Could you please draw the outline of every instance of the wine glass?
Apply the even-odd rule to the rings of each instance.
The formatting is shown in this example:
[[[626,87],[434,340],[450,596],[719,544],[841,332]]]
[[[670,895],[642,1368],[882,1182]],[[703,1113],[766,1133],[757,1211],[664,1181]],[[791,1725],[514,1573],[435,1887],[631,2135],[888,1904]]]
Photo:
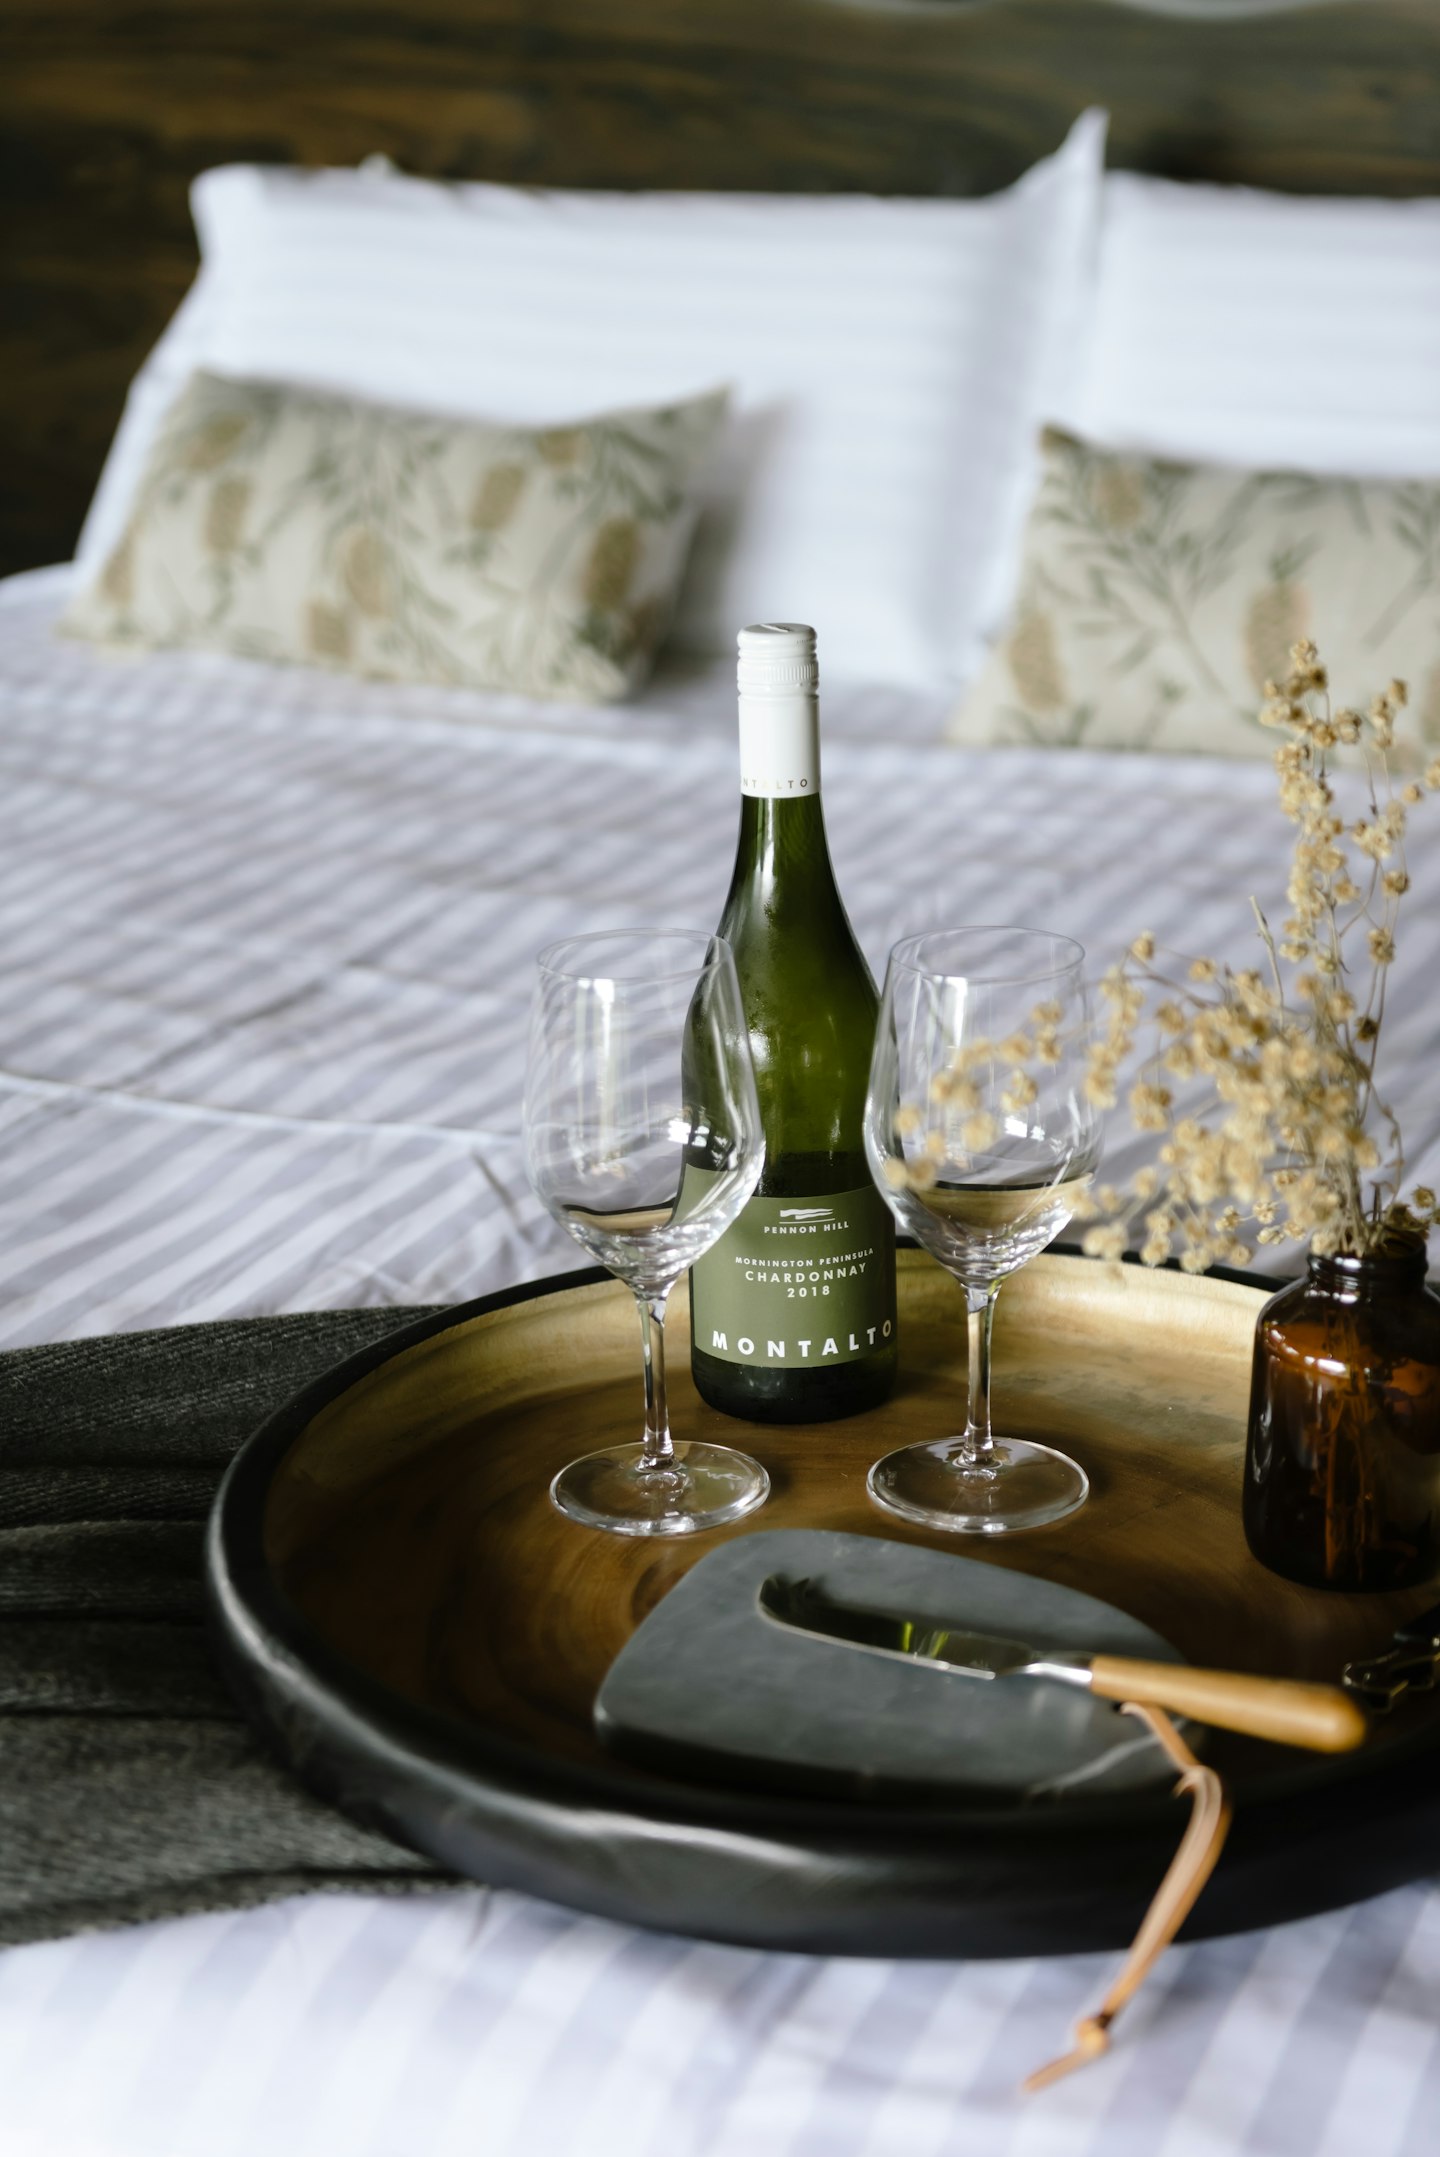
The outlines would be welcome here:
[[[638,930],[575,937],[542,951],[531,1017],[524,1109],[526,1164],[534,1189],[553,1216],[635,1294],[640,1318],[645,1390],[644,1439],[587,1454],[562,1470],[549,1487],[555,1506],[576,1520],[621,1534],[647,1536],[693,1533],[745,1515],[763,1502],[770,1488],[765,1470],[747,1455],[722,1445],[672,1440],[666,1405],[663,1321],[666,1302],[677,1278],[731,1225],[757,1184],[764,1161],[764,1139],[743,1009],[732,953],[724,939],[686,931]]]
[[[892,950],[881,1004],[865,1114],[866,1158],[902,1229],[910,1233],[957,1278],[965,1294],[968,1323],[968,1419],[963,1435],[905,1447],[883,1457],[869,1471],[868,1490],[879,1505],[916,1524],[952,1531],[997,1534],[1057,1521],[1085,1502],[1089,1481],[1077,1463],[1046,1445],[991,1434],[990,1363],[994,1307],[1002,1280],[1054,1240],[1092,1178],[1098,1156],[1098,1121],[1082,1085],[1089,1026],[1081,946],[1062,936],[1020,928],[940,930],[901,942]]]

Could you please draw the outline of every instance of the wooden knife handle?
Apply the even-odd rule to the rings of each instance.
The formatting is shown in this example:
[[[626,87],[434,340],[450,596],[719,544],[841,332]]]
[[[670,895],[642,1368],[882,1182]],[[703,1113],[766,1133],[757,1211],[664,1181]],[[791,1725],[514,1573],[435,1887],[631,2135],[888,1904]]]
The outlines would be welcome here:
[[[1094,1656],[1091,1666],[1093,1692],[1108,1699],[1134,1701],[1160,1707],[1210,1725],[1322,1752],[1343,1752],[1359,1746],[1368,1734],[1368,1723],[1360,1706],[1339,1687],[1107,1656]]]

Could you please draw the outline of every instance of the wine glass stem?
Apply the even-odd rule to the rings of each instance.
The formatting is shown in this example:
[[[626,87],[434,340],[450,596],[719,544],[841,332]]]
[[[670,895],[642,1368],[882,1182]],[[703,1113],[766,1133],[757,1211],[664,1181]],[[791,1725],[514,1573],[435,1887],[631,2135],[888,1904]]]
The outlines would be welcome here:
[[[995,1303],[1000,1285],[998,1279],[981,1287],[965,1286],[968,1340],[968,1413],[962,1457],[968,1465],[987,1460],[993,1451],[990,1417],[991,1344]]]
[[[646,1469],[668,1469],[674,1466],[674,1448],[669,1427],[666,1394],[664,1352],[664,1314],[667,1297],[663,1294],[652,1298],[637,1296],[641,1327],[645,1393],[645,1425],[642,1466]]]

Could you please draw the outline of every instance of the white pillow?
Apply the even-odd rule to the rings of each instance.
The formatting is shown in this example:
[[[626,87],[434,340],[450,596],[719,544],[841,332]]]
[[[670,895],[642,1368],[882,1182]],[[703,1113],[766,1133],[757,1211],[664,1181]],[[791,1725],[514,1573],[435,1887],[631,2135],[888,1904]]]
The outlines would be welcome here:
[[[1104,182],[1098,279],[1086,361],[1074,397],[1054,415],[1093,443],[1187,460],[1355,477],[1430,478],[1440,476],[1440,202],[1305,198],[1112,174]]]
[[[675,641],[695,650],[732,650],[735,627],[766,616],[815,622],[828,671],[927,686],[963,676],[996,623],[1020,540],[1035,434],[1073,357],[1098,211],[1105,116],[1087,114],[1060,150],[1004,193],[980,202],[548,192],[416,181],[384,168],[331,173],[230,166],[200,176],[192,196],[203,256],[200,277],[136,380],[80,544],[79,560],[93,572],[120,535],[160,418],[193,370],[280,380],[461,416],[554,424],[591,413],[733,385],[735,421],[710,475]]]

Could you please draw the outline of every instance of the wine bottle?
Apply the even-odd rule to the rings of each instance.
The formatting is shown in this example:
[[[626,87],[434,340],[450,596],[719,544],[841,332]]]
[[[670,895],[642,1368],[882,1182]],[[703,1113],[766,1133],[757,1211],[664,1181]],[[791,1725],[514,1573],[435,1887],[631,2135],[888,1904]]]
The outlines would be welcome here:
[[[766,1141],[766,1161],[760,1184],[736,1222],[691,1270],[692,1371],[700,1396],[722,1412],[757,1421],[797,1423],[838,1418],[878,1405],[893,1387],[897,1353],[893,1215],[871,1179],[862,1144],[862,1116],[878,1006],[877,991],[838,894],[827,845],[819,787],[818,674],[813,629],[798,624],[764,623],[739,633],[741,816],[735,868],[718,927],[733,949],[746,1014]]]

